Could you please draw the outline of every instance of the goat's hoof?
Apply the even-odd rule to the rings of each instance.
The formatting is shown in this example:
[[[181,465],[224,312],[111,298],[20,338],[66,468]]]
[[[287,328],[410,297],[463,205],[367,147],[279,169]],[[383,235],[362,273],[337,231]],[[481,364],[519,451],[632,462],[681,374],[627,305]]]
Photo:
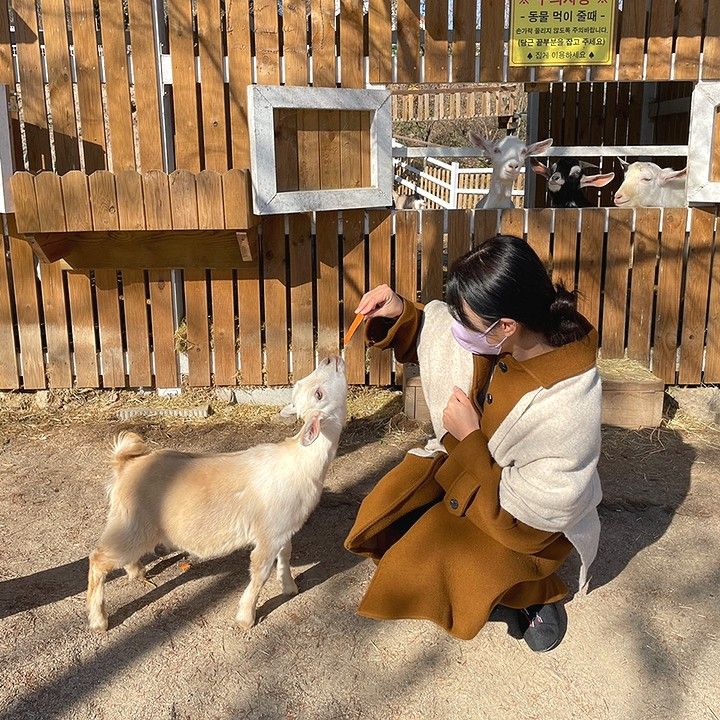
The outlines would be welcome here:
[[[152,580],[146,577],[139,578],[144,584],[149,586],[150,588],[157,589],[157,584]]]
[[[100,618],[89,619],[89,627],[92,632],[99,633],[106,633],[108,626],[108,621],[106,617],[100,617]]]
[[[293,596],[298,594],[299,590],[296,583],[293,580],[291,583],[283,584],[283,594],[286,595]]]
[[[255,618],[253,614],[253,616],[243,615],[241,616],[239,615],[235,617],[235,625],[239,628],[243,630],[249,630],[253,627],[255,623]]]

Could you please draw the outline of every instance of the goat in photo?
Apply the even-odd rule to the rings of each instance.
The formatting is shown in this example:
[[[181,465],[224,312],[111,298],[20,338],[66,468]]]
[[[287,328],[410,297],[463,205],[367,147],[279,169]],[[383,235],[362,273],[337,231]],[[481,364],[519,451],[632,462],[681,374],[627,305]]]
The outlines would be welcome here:
[[[411,210],[417,210],[424,209],[427,201],[416,192],[411,194],[401,194],[397,191],[393,191],[393,204],[396,209]]]
[[[281,442],[263,444],[235,453],[195,454],[169,450],[151,450],[135,432],[120,432],[111,455],[115,477],[109,489],[109,511],[106,526],[95,550],[90,555],[87,598],[88,621],[92,630],[107,630],[107,615],[104,602],[104,585],[108,572],[123,566],[130,578],[144,578],[141,556],[159,544],[184,550],[201,559],[219,557],[253,544],[250,556],[250,580],[242,595],[235,619],[243,629],[254,625],[257,599],[277,559],[277,575],[285,595],[299,592],[290,572],[291,537],[301,528],[320,500],[325,475],[336,453],[347,412],[347,382],[343,360],[337,356],[324,359],[313,373],[294,384],[291,403],[280,412],[282,416],[296,415],[303,420],[303,427],[296,435]]]
[[[493,166],[493,172],[489,188],[488,194],[476,204],[476,208],[492,209],[497,208],[513,208],[512,195],[513,184],[528,158],[543,152],[551,146],[553,141],[551,138],[528,145],[517,137],[513,135],[507,135],[496,143],[471,132],[470,139],[473,144],[484,149],[486,155],[490,160]]]
[[[614,180],[614,173],[600,174],[590,174],[590,169],[598,169],[597,166],[569,157],[562,157],[550,165],[546,165],[537,159],[531,159],[531,165],[533,172],[546,178],[551,206],[557,208],[578,208],[595,206],[586,197],[581,189],[587,187],[602,187]]]
[[[628,163],[617,158],[624,170],[624,180],[614,196],[614,204],[619,207],[682,207],[687,205],[686,193],[687,167],[680,170],[675,170],[671,168],[662,168],[653,162],[640,162]]]

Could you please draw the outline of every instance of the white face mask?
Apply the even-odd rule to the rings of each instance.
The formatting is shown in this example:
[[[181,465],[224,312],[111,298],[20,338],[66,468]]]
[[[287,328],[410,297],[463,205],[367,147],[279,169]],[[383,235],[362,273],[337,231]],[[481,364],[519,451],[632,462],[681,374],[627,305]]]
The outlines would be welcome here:
[[[497,355],[501,353],[501,348],[507,337],[504,337],[498,344],[494,345],[489,343],[486,336],[501,320],[496,320],[486,331],[481,332],[470,330],[457,321],[453,321],[451,328],[451,332],[459,345],[473,354],[490,355]]]

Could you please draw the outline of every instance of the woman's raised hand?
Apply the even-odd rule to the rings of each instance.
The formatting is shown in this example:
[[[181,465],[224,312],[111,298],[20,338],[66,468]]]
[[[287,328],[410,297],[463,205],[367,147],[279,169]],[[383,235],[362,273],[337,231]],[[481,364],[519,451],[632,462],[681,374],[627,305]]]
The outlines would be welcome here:
[[[402,314],[404,305],[402,298],[398,295],[386,284],[382,284],[364,294],[354,312],[361,314],[367,318],[380,317],[396,318]]]

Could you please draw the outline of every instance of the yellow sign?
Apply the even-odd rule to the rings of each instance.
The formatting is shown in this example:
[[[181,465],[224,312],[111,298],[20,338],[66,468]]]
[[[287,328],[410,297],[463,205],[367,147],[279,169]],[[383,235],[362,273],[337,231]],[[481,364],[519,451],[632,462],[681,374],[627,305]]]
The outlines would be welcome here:
[[[613,35],[616,0],[511,0],[510,66],[608,65],[613,62]]]

